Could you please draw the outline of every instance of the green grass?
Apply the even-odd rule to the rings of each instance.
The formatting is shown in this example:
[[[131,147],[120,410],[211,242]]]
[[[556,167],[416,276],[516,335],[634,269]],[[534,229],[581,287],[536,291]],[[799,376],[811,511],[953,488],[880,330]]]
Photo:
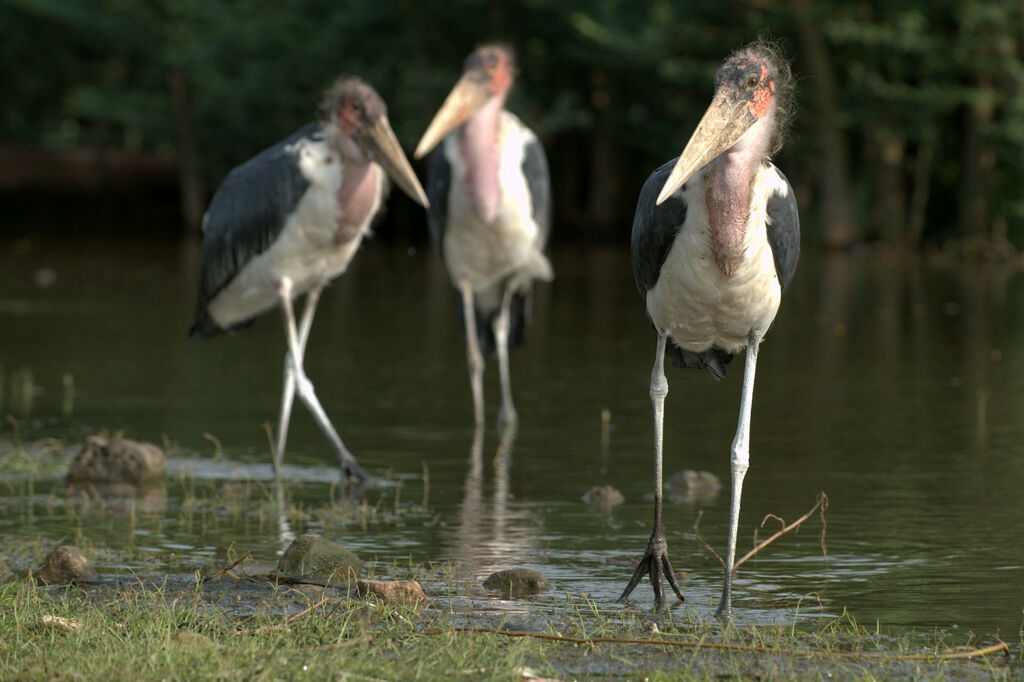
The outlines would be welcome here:
[[[586,598],[565,597],[543,615],[480,613],[458,607],[461,586],[434,582],[454,579],[451,571],[421,568],[416,571],[435,599],[423,610],[355,599],[344,589],[282,585],[223,577],[197,584],[180,578],[159,583],[127,576],[122,582],[89,588],[43,589],[22,578],[0,586],[0,679],[38,680],[49,679],[107,680],[125,678],[173,680],[377,679],[396,680],[520,680],[528,673],[568,680],[595,676],[649,680],[743,678],[798,679],[929,679],[1002,678],[1017,673],[1000,653],[973,660],[905,660],[899,655],[950,654],[982,642],[948,642],[942,634],[894,637],[864,628],[848,616],[827,620],[812,628],[783,625],[722,629],[718,622],[706,622],[689,612],[655,616],[646,612],[616,609],[609,612]],[[460,630],[466,626],[499,629],[509,626],[555,637],[644,639],[739,647],[731,650],[641,643],[548,640]],[[843,658],[852,653],[868,654],[859,658]]]

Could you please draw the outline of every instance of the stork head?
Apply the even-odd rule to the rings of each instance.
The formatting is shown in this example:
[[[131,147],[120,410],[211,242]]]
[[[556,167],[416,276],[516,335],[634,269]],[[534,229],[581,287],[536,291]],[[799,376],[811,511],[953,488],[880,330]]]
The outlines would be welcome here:
[[[513,54],[510,48],[502,45],[488,44],[479,47],[467,57],[461,77],[447,97],[420,140],[414,153],[414,158],[421,158],[437,145],[448,132],[462,124],[493,98],[506,96],[513,83],[516,71]]]
[[[712,101],[690,138],[657,199],[657,203],[661,204],[698,171],[719,155],[742,142],[742,146],[750,145],[757,154],[768,155],[781,136],[782,116],[776,113],[788,108],[788,96],[791,89],[789,65],[767,43],[757,42],[734,53],[721,65],[714,77],[715,93]]]
[[[343,155],[357,154],[379,164],[393,181],[409,196],[419,204],[427,207],[428,201],[424,191],[401,147],[390,125],[384,101],[374,89],[358,78],[342,77],[327,91],[323,106],[325,118],[334,123],[339,137],[339,145]]]

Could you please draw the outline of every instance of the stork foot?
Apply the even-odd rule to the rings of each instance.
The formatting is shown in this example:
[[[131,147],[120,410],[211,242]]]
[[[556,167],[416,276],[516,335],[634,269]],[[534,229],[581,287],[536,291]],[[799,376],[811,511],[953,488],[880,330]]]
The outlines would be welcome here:
[[[731,593],[731,583],[724,588],[721,602],[715,614],[716,618],[717,618],[725,623],[731,622],[732,618]]]
[[[666,579],[674,592],[681,601],[686,601],[676,581],[675,575],[671,566],[667,550],[667,542],[663,530],[656,527],[649,540],[644,554],[636,568],[627,586],[617,601],[625,602],[634,589],[638,586],[644,576],[649,574],[655,596],[654,611],[661,611],[667,606],[662,584],[662,577]]]

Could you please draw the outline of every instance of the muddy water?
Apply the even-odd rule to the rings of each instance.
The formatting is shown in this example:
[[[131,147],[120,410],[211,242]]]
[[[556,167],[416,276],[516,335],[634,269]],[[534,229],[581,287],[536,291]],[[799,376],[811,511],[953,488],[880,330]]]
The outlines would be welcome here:
[[[12,415],[25,442],[54,436],[69,444],[102,429],[171,445],[171,481],[165,498],[132,510],[68,505],[52,468],[38,477],[9,472],[0,481],[0,539],[10,565],[25,570],[32,543],[91,542],[101,574],[145,570],[187,573],[234,540],[269,562],[295,532],[320,532],[384,563],[455,560],[468,577],[511,565],[533,566],[551,578],[557,593],[585,594],[611,610],[649,533],[652,478],[651,411],[647,391],[655,340],[634,287],[626,250],[563,248],[552,253],[558,279],[538,290],[529,346],[513,353],[513,385],[522,424],[509,442],[501,443],[494,425],[497,403],[496,368],[487,367],[488,429],[474,435],[465,362],[452,289],[430,249],[372,240],[322,300],[307,353],[307,371],[340,433],[368,470],[402,476],[402,487],[368,493],[361,523],[323,511],[335,477],[333,456],[308,416],[297,406],[285,469],[293,513],[281,519],[214,500],[223,480],[248,480],[253,499],[265,499],[272,476],[264,423],[276,419],[284,349],[279,316],[269,315],[238,335],[187,344],[198,265],[198,245],[124,240],[63,242],[47,236],[16,240],[5,237],[0,252],[0,364],[3,368],[2,413]],[[760,621],[849,611],[863,622],[898,627],[963,629],[1017,638],[1024,601],[1024,276],[1012,269],[925,264],[881,256],[823,258],[807,255],[760,355],[740,537],[741,552],[776,526],[757,527],[768,513],[791,521],[812,507],[820,490],[828,494],[826,557],[821,549],[818,517],[741,567],[734,597],[738,618]],[[686,571],[687,606],[710,616],[721,587],[718,562],[686,535],[697,529],[715,548],[724,548],[728,500],[728,451],[735,426],[742,363],[734,362],[720,384],[696,372],[670,371],[666,429],[666,477],[685,468],[712,471],[726,483],[720,494],[668,504],[666,521],[674,567]],[[627,498],[610,514],[597,513],[580,500],[589,488],[609,483]],[[634,593],[639,606],[651,603],[647,584]],[[15,431],[9,420],[0,433],[9,443]]]

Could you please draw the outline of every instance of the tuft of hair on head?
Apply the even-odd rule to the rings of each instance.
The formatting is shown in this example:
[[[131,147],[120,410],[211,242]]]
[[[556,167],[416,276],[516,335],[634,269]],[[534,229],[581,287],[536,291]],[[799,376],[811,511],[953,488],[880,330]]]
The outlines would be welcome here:
[[[338,104],[342,98],[349,94],[355,94],[367,106],[367,115],[374,115],[378,113],[386,113],[386,106],[380,96],[370,85],[357,76],[343,75],[334,81],[332,85],[325,90],[318,111],[322,120],[331,120],[336,116]],[[377,113],[376,109],[384,109]]]
[[[796,114],[795,91],[795,80],[792,74],[790,63],[779,41],[773,40],[765,34],[761,34],[757,39],[732,53],[728,59],[747,56],[754,57],[764,62],[772,76],[775,84],[774,127],[769,144],[769,155],[773,155],[781,149],[787,132]]]
[[[517,70],[517,57],[516,52],[511,44],[499,41],[494,41],[478,45],[470,54],[466,60],[466,66],[468,66],[470,61],[475,57],[479,56],[486,51],[498,50],[504,53],[509,68],[514,72]]]

